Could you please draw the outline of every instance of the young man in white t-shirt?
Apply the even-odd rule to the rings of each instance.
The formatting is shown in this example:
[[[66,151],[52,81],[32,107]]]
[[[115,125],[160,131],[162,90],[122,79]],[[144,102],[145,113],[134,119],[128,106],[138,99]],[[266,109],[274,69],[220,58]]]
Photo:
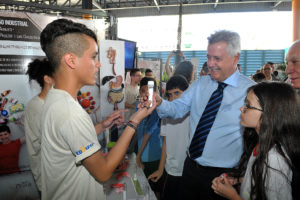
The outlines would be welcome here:
[[[127,121],[129,120],[131,115],[136,111],[136,106],[137,98],[139,94],[139,84],[142,78],[142,74],[140,69],[135,68],[130,71],[130,76],[131,80],[130,84],[125,87],[125,108],[129,109],[127,110],[129,111],[125,113],[125,121]]]
[[[149,108],[150,102],[140,105],[140,109],[131,117],[123,133],[115,145],[105,158],[100,151],[100,145],[97,139],[96,130],[89,116],[82,108],[76,99],[78,91],[85,85],[94,85],[96,81],[98,70],[101,65],[98,59],[98,50],[97,39],[95,33],[82,24],[76,23],[66,19],[59,19],[48,24],[41,34],[41,46],[51,64],[54,69],[55,76],[55,84],[54,89],[50,90],[45,101],[41,123],[42,136],[41,161],[42,199],[76,199],[80,200],[85,199],[105,199],[101,183],[108,180],[126,152],[127,148],[139,122],[151,113],[156,106],[155,99],[153,102],[153,107]]]
[[[158,170],[151,174],[148,178],[155,182],[156,182],[161,178],[163,174],[165,169],[167,174],[165,180],[165,187],[163,190],[163,200],[174,200],[179,199],[179,195],[181,180],[182,173],[183,169],[184,161],[186,157],[186,152],[189,141],[189,113],[182,118],[174,120],[170,118],[162,119],[161,126],[161,136],[163,136],[163,143],[161,157],[159,166]],[[189,85],[187,81],[182,75],[171,76],[166,85],[166,95],[169,101],[172,101],[180,97],[183,91],[187,89]]]

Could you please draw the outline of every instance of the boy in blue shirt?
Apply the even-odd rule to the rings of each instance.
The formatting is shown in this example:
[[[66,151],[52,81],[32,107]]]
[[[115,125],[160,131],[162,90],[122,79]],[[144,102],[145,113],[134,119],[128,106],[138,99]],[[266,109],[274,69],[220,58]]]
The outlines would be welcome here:
[[[161,178],[165,176],[162,199],[167,200],[173,200],[180,199],[180,191],[184,161],[186,158],[186,153],[187,147],[189,143],[189,113],[182,118],[176,119],[168,118],[162,119],[161,124],[161,136],[163,136],[163,141],[162,150],[159,168],[152,174],[147,178],[155,182],[160,180]],[[183,92],[189,87],[188,81],[186,80],[184,76],[176,75],[171,77],[168,81],[166,85],[166,96],[168,101],[172,101],[180,97]]]
[[[146,177],[153,173],[158,168],[160,160],[161,154],[161,146],[162,142],[160,134],[160,119],[155,109],[150,116],[141,121],[138,127],[138,152],[136,158],[137,165],[142,168],[144,172]],[[148,81],[154,81],[154,90],[155,92],[157,87],[156,82],[153,78],[145,77],[140,81],[140,89],[139,91],[140,95],[140,99],[148,95]],[[155,193],[158,198],[162,188],[163,179],[158,182],[149,181],[151,188]]]

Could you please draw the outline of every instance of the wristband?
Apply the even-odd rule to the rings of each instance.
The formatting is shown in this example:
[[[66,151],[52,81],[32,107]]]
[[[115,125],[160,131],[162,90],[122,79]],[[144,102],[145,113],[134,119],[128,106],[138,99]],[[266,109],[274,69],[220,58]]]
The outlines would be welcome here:
[[[131,120],[127,121],[132,124],[136,127],[138,126],[138,123],[135,122]]]
[[[137,124],[132,121],[128,121],[130,122],[127,122],[126,126],[128,126],[132,128],[136,131],[137,131]]]

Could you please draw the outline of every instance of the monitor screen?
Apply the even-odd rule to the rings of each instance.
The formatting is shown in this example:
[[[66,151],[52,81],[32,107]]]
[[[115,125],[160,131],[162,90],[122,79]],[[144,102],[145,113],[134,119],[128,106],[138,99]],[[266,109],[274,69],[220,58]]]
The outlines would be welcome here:
[[[124,41],[125,43],[125,69],[132,69],[134,68],[135,56],[136,46],[136,42],[131,41],[122,39],[118,39]]]

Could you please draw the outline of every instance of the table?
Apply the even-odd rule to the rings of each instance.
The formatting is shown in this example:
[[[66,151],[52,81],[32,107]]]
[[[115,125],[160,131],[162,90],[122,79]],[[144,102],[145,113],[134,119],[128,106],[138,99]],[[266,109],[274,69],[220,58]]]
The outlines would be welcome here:
[[[111,187],[111,184],[119,183],[126,184],[126,200],[156,200],[156,197],[154,193],[151,189],[149,184],[141,168],[137,167],[136,162],[136,157],[135,153],[131,153],[133,154],[128,155],[128,168],[124,171],[128,173],[130,177],[125,176],[121,176],[123,177],[117,181],[116,176],[122,172],[117,172],[113,174],[109,181],[105,182],[103,186],[106,196],[106,200],[121,200],[125,199],[123,196],[123,192],[117,193],[117,189]],[[143,195],[138,195],[136,191],[135,187],[133,183],[134,174],[136,174],[136,177],[141,187]]]

